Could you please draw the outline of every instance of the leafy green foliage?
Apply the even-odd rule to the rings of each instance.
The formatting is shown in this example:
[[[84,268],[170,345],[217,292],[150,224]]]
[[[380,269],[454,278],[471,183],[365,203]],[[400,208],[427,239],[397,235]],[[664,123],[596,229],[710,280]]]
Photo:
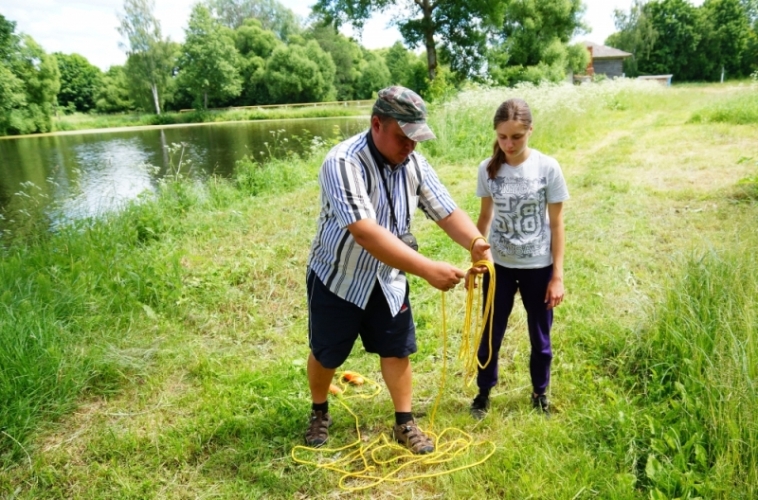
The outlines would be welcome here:
[[[657,0],[644,3],[636,0],[628,14],[617,10],[615,14],[618,32],[609,37],[607,44],[632,53],[634,57],[625,61],[625,69],[630,75],[647,74],[673,74],[678,81],[712,81],[719,80],[723,71],[727,77],[739,77],[749,75],[758,65],[758,37],[755,24],[752,24],[751,3],[738,0],[706,0],[699,8],[684,0]]]
[[[363,53],[359,44],[339,33],[333,26],[317,24],[309,29],[305,36],[316,41],[323,50],[330,55],[335,66],[334,84],[337,100],[350,100],[359,99],[356,85],[362,74],[361,66],[365,64]],[[374,91],[383,87],[375,87]]]
[[[370,99],[375,96],[378,90],[387,87],[391,84],[391,75],[384,58],[379,55],[369,51],[365,51],[360,76],[355,84],[355,97],[358,99]]]
[[[634,56],[624,59],[624,73],[633,77],[639,76],[638,63],[639,58],[647,61],[658,37],[658,33],[653,26],[650,18],[642,0],[634,0],[628,14],[618,8],[614,12],[615,24],[618,31],[608,37],[604,44],[613,47],[618,48],[633,54]]]
[[[313,102],[334,100],[335,91],[333,84],[336,69],[329,55],[321,49],[315,41],[311,40],[302,45],[294,43],[284,47],[278,47],[267,61],[263,79],[272,103],[290,103]]]
[[[120,25],[117,29],[121,35],[127,39],[129,46],[125,46],[128,58],[126,65],[132,91],[132,97],[136,102],[151,103],[142,107],[146,110],[153,108],[156,114],[160,114],[165,98],[164,93],[167,88],[174,66],[176,48],[169,40],[162,37],[160,23],[153,13],[154,7],[154,0],[124,0],[124,13],[119,14]]]
[[[557,82],[563,80],[567,71],[581,65],[583,57],[576,48],[569,48],[568,43],[571,38],[585,28],[581,21],[584,8],[580,0],[528,0],[508,2],[505,12],[505,19],[501,33],[497,37],[498,43],[489,53],[489,77],[498,84],[512,84],[522,81],[537,83],[541,81]]]
[[[385,61],[389,70],[392,84],[404,86],[413,90],[423,97],[429,84],[427,68],[423,57],[415,54],[404,47],[401,42],[396,42],[393,46],[388,49],[385,54]]]
[[[701,24],[704,35],[698,52],[700,57],[699,62],[702,79],[713,81],[719,79],[722,71],[731,76],[744,76],[743,71],[742,58],[748,46],[750,35],[750,28],[746,14],[739,0],[706,0],[700,8],[701,12]]]
[[[81,112],[87,112],[95,109],[97,93],[103,84],[103,75],[99,68],[93,65],[84,57],[78,54],[72,54],[54,53],[60,73],[60,89],[57,96],[58,105]]]
[[[412,2],[406,12],[401,9],[408,4],[397,0],[319,0],[313,7],[314,14],[325,22],[337,27],[349,21],[360,30],[365,22],[375,13],[394,9],[407,17],[398,17],[395,22],[406,43],[412,47],[422,46],[426,49],[428,77],[430,81],[435,78],[438,64],[436,36],[443,50],[444,58],[462,78],[478,73],[485,61],[485,44],[488,31],[500,25],[505,2],[501,0],[471,0],[464,2],[449,0],[438,0],[431,2]]]
[[[49,132],[52,128],[52,117],[57,94],[60,87],[60,80],[58,67],[54,57],[46,53],[30,36],[14,34],[15,24],[0,15],[0,134],[24,134],[38,132]]]
[[[208,108],[209,102],[218,102],[238,96],[242,89],[242,82],[239,72],[239,54],[235,47],[233,32],[212,18],[208,9],[201,4],[196,4],[192,11],[186,34],[186,38],[179,61],[179,84],[193,95],[196,103],[204,109]]]
[[[240,75],[242,79],[242,90],[238,98],[233,100],[237,104],[244,105],[267,104],[271,102],[263,78],[267,58],[271,55],[275,48],[284,45],[273,32],[263,28],[261,22],[256,19],[247,19],[234,33],[235,45],[240,54]]]
[[[258,20],[262,29],[275,33],[280,40],[285,41],[292,35],[299,34],[302,30],[299,19],[292,11],[276,0],[206,0],[206,4],[208,8],[223,25],[231,29],[238,29],[250,20]]]
[[[134,110],[135,106],[130,96],[128,79],[125,70],[124,66],[115,65],[110,67],[106,73],[102,76],[102,83],[96,95],[96,108],[98,112],[105,113],[116,113]]]

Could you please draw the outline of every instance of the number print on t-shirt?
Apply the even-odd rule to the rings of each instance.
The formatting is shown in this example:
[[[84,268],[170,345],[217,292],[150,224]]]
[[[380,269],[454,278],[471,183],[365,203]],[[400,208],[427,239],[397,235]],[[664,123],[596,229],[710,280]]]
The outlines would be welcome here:
[[[515,255],[521,257],[534,257],[549,254],[549,227],[543,222],[546,220],[545,213],[547,207],[546,196],[547,177],[526,179],[522,178],[497,177],[489,180],[494,206],[494,221],[491,243],[501,255]]]

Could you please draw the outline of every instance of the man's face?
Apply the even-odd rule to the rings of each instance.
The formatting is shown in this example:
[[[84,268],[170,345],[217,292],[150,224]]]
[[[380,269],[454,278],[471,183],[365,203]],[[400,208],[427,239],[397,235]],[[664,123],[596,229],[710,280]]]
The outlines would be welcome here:
[[[389,163],[395,166],[405,161],[414,150],[417,143],[406,136],[395,119],[388,119],[383,122],[378,116],[373,116],[371,122],[372,136],[376,147]]]

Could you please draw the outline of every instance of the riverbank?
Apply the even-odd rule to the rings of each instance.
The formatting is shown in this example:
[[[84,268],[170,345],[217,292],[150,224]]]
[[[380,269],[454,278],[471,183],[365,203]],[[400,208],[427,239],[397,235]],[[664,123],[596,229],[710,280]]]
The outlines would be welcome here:
[[[572,197],[565,204],[567,301],[556,310],[551,395],[555,415],[547,420],[529,409],[528,338],[523,309],[517,304],[501,354],[500,377],[487,418],[474,422],[467,411],[475,389],[461,379],[458,352],[464,307],[463,289],[445,294],[447,338],[443,341],[441,295],[419,279],[409,278],[420,350],[413,357],[415,411],[426,428],[445,373],[447,377],[433,430],[454,427],[495,445],[495,455],[477,467],[410,482],[388,482],[362,493],[341,492],[336,473],[295,464],[289,452],[301,442],[309,406],[305,362],[308,350],[304,268],[319,209],[316,173],[329,144],[319,145],[310,156],[242,166],[232,181],[164,182],[160,194],[107,219],[6,248],[0,263],[0,367],[0,489],[20,498],[347,498],[686,498],[755,497],[758,493],[758,395],[754,386],[758,368],[758,268],[754,222],[758,217],[758,127],[734,124],[723,114],[744,95],[707,88],[671,88],[612,82],[598,86],[525,88],[470,92],[434,109],[429,123],[439,139],[419,145],[463,209],[477,217],[476,165],[492,151],[491,115],[501,100],[518,94],[532,104],[536,115],[532,146],[559,159]],[[345,401],[358,416],[361,432],[371,440],[387,433],[393,414],[386,390],[373,399]],[[451,243],[440,230],[417,214],[413,227],[425,255],[466,266],[467,252]],[[353,442],[357,425],[335,397],[330,441],[335,448]],[[481,459],[474,449],[445,463],[409,466],[413,475],[442,473]],[[370,379],[381,380],[377,359],[358,348],[343,369],[358,370]]]
[[[124,114],[102,115],[77,113],[70,115],[63,115],[52,120],[56,133],[111,128],[127,128],[143,126],[160,126],[226,122],[235,121],[297,119],[362,116],[370,114],[371,106],[365,101],[356,101],[349,105],[342,103],[331,103],[314,105],[282,106],[272,107],[268,106],[211,110],[202,111],[168,112],[160,115],[148,114]],[[38,136],[43,134],[33,134]]]

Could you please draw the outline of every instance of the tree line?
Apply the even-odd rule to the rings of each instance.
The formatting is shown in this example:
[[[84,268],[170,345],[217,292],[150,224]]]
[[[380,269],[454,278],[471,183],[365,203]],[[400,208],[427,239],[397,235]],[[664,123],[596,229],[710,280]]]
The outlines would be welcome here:
[[[471,81],[500,85],[563,80],[568,72],[583,72],[590,56],[583,45],[569,42],[588,30],[582,19],[585,9],[581,0],[362,0],[317,0],[308,19],[303,21],[276,0],[204,0],[193,6],[182,44],[165,37],[154,13],[154,0],[125,0],[118,20],[127,62],[102,71],[78,54],[46,53],[30,36],[15,32],[15,23],[0,15],[0,135],[51,131],[54,114],[77,112],[116,113],[135,111],[159,114],[187,108],[203,109],[232,106],[334,101],[371,98],[376,90],[391,84],[405,85],[432,101]],[[627,75],[673,73],[677,81],[717,79],[723,69],[730,77],[746,76],[758,68],[758,0],[707,0],[698,8],[683,0],[636,0],[628,12],[616,11],[617,31],[605,44],[633,53],[625,63]],[[338,32],[341,25],[348,22],[359,29],[375,12],[398,12],[394,22],[404,39],[387,49],[371,50]]]
[[[718,81],[724,76],[731,78],[745,77],[758,70],[758,0],[705,0],[698,8],[685,0],[662,0],[650,1],[634,0],[629,12],[616,10],[615,15],[616,32],[606,40],[606,44],[633,53],[625,62],[625,73],[631,76],[643,74],[673,74],[677,81]]]

